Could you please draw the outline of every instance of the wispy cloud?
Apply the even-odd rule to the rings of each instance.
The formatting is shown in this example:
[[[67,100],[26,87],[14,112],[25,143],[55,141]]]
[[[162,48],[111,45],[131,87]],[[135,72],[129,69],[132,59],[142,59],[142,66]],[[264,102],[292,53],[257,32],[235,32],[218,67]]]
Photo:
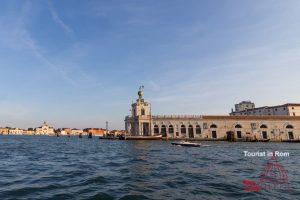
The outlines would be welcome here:
[[[70,28],[71,27],[67,25],[58,14],[53,5],[51,1],[49,0],[48,3],[49,10],[51,14],[52,18],[57,25],[63,30],[65,34],[69,35],[73,35],[74,33],[74,31]]]
[[[62,78],[64,80],[73,86],[76,83],[73,78],[68,75],[64,69],[64,66],[57,65],[52,62],[45,56],[43,51],[41,47],[37,43],[37,42],[31,35],[27,28],[27,24],[30,20],[28,16],[31,11],[32,13],[32,6],[30,2],[25,2],[23,5],[19,14],[10,16],[10,19],[6,18],[0,18],[0,25],[4,28],[0,30],[0,36],[2,36],[0,40],[1,42],[10,48],[17,50],[21,50],[25,49],[28,53],[28,51],[34,56],[41,62],[42,62],[44,66],[49,68],[53,71],[59,74]],[[15,23],[8,23],[12,21]]]

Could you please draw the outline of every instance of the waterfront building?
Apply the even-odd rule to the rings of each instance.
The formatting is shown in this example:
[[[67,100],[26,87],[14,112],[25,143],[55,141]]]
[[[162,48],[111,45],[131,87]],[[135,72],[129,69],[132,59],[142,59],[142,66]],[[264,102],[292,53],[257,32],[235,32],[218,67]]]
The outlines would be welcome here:
[[[106,129],[98,128],[87,128],[83,130],[87,135],[92,136],[103,136],[107,133]]]
[[[24,131],[23,129],[16,128],[13,128],[9,129],[9,134],[12,135],[22,135]]]
[[[248,101],[244,101],[240,103],[235,105],[235,110],[230,113],[230,115],[235,116],[261,116],[265,115],[274,116],[300,116],[300,104],[298,103],[289,103],[281,105],[271,106],[267,106],[255,108],[255,107],[254,103]]]
[[[37,128],[36,129],[36,134],[39,135],[55,135],[55,133],[54,128],[49,126],[45,121],[42,126]]]
[[[63,128],[60,130],[60,134],[63,135],[71,135],[71,133],[72,129],[70,128]]]
[[[77,135],[75,136],[83,135],[83,130],[77,129],[72,129],[71,131],[71,135]]]
[[[132,136],[149,136],[162,135],[163,137],[177,139],[207,139],[211,140],[226,139],[230,140],[234,138],[238,140],[268,139],[273,140],[300,139],[300,116],[279,116],[266,115],[256,116],[227,116],[191,115],[152,115],[151,110],[151,104],[145,101],[143,97],[144,93],[143,88],[139,88],[137,101],[131,105],[131,115],[125,117],[125,128],[128,134]]]
[[[35,131],[32,129],[27,129],[29,130],[24,130],[23,133],[23,135],[35,135]]]
[[[0,134],[3,135],[8,135],[9,133],[9,128],[7,127],[4,128],[0,127]]]

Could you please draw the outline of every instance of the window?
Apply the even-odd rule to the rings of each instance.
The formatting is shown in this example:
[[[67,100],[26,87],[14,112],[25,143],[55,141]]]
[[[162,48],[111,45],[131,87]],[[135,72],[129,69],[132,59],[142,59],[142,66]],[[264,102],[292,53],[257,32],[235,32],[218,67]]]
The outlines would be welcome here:
[[[295,112],[293,112],[293,116],[296,116]]]
[[[291,108],[294,109],[294,107]]]
[[[239,124],[238,124],[234,127],[237,128],[241,128],[243,127]]]
[[[218,127],[214,124],[213,124],[209,127],[212,128],[216,128]]]
[[[242,138],[242,136],[241,131],[237,131],[237,138],[240,138],[238,139]]]
[[[201,127],[198,125],[196,125],[196,134],[201,134]]]
[[[286,129],[292,129],[295,128],[291,125],[288,125],[287,124]]]
[[[260,127],[260,128],[264,129],[262,128],[266,128],[268,127],[264,124],[263,123]]]
[[[145,115],[145,111],[143,107],[141,110],[141,115]]]

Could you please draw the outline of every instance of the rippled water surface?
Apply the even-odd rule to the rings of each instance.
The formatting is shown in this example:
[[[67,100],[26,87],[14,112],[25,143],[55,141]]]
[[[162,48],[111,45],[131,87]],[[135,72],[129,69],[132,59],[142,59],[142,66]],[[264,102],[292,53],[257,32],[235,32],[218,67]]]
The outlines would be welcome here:
[[[274,143],[244,143],[206,142],[210,147],[191,148],[172,146],[170,142],[162,141],[113,141],[73,137],[69,138],[65,137],[13,136],[0,136],[0,199],[300,199],[300,144]],[[242,152],[246,150],[253,151],[272,151],[276,150],[290,152],[290,157],[278,159],[280,163],[287,171],[291,190],[265,190],[258,192],[244,192],[243,180],[259,181],[259,176],[267,162],[268,158],[264,157],[246,158]]]

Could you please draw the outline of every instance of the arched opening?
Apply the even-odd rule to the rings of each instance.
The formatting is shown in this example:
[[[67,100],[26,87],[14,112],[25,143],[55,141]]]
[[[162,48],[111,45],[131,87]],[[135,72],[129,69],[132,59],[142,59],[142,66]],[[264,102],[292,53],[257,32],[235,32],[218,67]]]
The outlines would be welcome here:
[[[191,125],[189,125],[188,130],[189,138],[194,138],[194,133],[193,126]]]
[[[236,130],[236,134],[238,139],[241,139],[242,137],[242,133],[240,129],[243,127],[239,124],[237,124],[235,125],[235,129],[238,129],[239,130]]]
[[[198,125],[196,125],[196,134],[201,134],[201,127]]]
[[[159,129],[158,125],[154,125],[154,134],[157,135],[159,134]]]
[[[209,127],[212,128],[217,128],[217,125],[213,124]]]
[[[266,129],[268,127],[264,124],[263,124],[259,127],[262,129]]]
[[[217,137],[217,131],[215,130],[217,127],[217,125],[213,124],[209,127],[214,130],[211,131],[212,137],[212,138],[216,139]]]
[[[289,133],[288,131],[288,136],[290,140],[293,140],[294,139],[294,135],[292,131],[290,131]]]
[[[141,115],[145,115],[145,109],[143,107],[141,110]]]
[[[212,131],[212,138],[216,139],[217,137],[217,131]]]
[[[237,128],[241,128],[243,127],[239,124],[238,124],[234,127]]]
[[[161,126],[161,131],[162,137],[166,137],[167,136],[166,131],[166,126],[164,125]]]
[[[286,129],[292,129],[295,128],[291,125],[288,125],[287,124]]]
[[[264,124],[263,123],[260,127],[262,130],[262,138],[264,139],[268,139],[268,134],[266,128],[267,130],[267,126]]]
[[[242,137],[242,132],[240,131],[236,131],[237,137],[239,139],[243,138]]]
[[[227,141],[233,142],[234,140],[235,142],[234,133],[232,131],[228,131],[227,133],[226,131],[226,137]]]
[[[286,126],[286,129],[288,129],[288,136],[289,140],[293,140],[294,138],[293,130],[291,130],[295,128],[293,126],[289,124],[289,125]]]
[[[186,129],[185,125],[181,125],[181,133],[182,135],[186,135]]]
[[[169,131],[168,129],[169,134],[174,134],[174,130],[173,125],[169,125]]]

